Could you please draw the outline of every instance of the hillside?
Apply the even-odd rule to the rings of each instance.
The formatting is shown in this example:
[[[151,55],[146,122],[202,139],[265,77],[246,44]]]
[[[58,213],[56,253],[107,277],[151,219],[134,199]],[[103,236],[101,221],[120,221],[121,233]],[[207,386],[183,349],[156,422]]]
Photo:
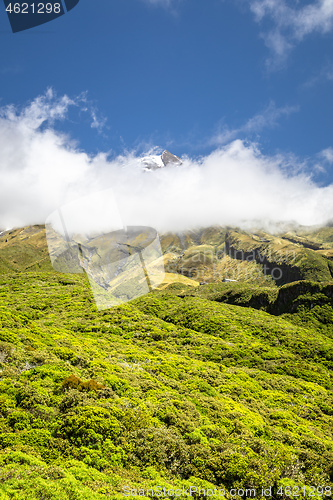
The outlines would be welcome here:
[[[63,275],[55,273],[7,273],[0,278],[1,421],[0,451],[2,499],[123,498],[122,488],[145,489],[160,486],[170,488],[195,486],[205,488],[255,488],[273,486],[274,499],[280,485],[311,485],[328,487],[333,482],[333,406],[332,391],[333,343],[332,335],[309,322],[299,325],[282,316],[273,316],[267,312],[218,302],[192,294],[194,289],[178,283],[120,307],[98,313],[85,275]],[[216,285],[198,288],[198,293],[209,289],[212,294]]]
[[[166,252],[172,252],[174,258],[169,261],[169,270],[191,277],[209,282],[218,282],[224,278],[235,279],[239,281],[254,281],[269,284],[277,284],[278,286],[298,280],[312,279],[318,281],[331,281],[333,271],[332,248],[333,228],[328,228],[321,232],[316,229],[308,230],[305,238],[304,229],[297,231],[275,235],[256,230],[248,231],[232,228],[213,227],[193,232],[188,232],[182,235],[167,234],[162,236],[162,246]],[[304,236],[299,237],[298,232]]]
[[[48,251],[44,226],[28,226],[24,228],[19,228],[3,232],[0,236],[0,273],[23,271],[33,271],[40,270],[51,271],[52,267]]]
[[[147,490],[157,488],[192,490],[192,498],[199,498],[198,489],[224,489],[226,498],[243,498],[242,494],[230,495],[231,488],[254,489],[259,497],[262,488],[272,488],[270,499],[290,498],[288,486],[306,497],[327,498],[333,483],[333,412],[332,381],[333,357],[333,283],[329,276],[331,228],[307,234],[288,234],[288,238],[301,238],[302,242],[290,242],[286,237],[252,233],[230,228],[211,228],[193,233],[163,235],[162,242],[167,264],[183,265],[193,259],[198,268],[205,270],[211,282],[203,286],[198,285],[199,278],[169,272],[160,289],[127,304],[98,312],[86,274],[61,274],[53,270],[48,257],[44,228],[37,226],[7,232],[0,237],[0,418],[0,500],[43,500],[122,498],[151,497]],[[295,269],[289,269],[289,279],[295,272],[318,277],[317,281],[306,279],[278,286],[271,278],[246,275],[249,269],[263,269],[262,255],[276,266],[287,264],[277,261],[279,246],[295,253]],[[239,265],[243,266],[237,282],[224,282],[209,274],[219,266]],[[260,257],[258,262],[247,258],[253,250]],[[244,252],[241,261],[231,250]],[[221,248],[225,249],[222,258],[216,252]]]
[[[167,273],[184,276],[198,282],[217,283],[225,279],[231,279],[270,286],[281,285],[299,280],[333,281],[333,228],[299,228],[275,235],[258,230],[245,231],[241,229],[215,226],[213,227],[180,233],[169,233],[160,235],[161,242]],[[8,231],[0,235],[0,273],[22,271],[52,271],[47,245],[44,226],[29,226]],[[90,245],[90,252],[92,245],[102,245],[97,237]],[[174,280],[169,276],[168,282]]]

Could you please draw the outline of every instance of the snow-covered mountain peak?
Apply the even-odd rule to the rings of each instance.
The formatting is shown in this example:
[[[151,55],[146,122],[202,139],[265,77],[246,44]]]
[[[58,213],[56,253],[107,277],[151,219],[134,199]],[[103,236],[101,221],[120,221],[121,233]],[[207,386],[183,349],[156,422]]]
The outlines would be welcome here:
[[[143,170],[148,171],[156,170],[160,168],[164,168],[170,164],[177,165],[181,165],[182,161],[176,156],[165,149],[161,155],[151,155],[141,158],[141,162],[143,163]]]

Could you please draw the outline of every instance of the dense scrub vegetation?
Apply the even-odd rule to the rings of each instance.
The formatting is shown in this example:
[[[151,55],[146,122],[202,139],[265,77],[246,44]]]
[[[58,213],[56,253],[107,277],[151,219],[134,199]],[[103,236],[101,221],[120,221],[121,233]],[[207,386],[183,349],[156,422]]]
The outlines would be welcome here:
[[[333,313],[330,295],[323,284],[289,285],[292,308],[267,311],[278,302],[282,288],[266,287],[241,288],[242,284],[205,285],[199,289],[175,284],[130,303],[101,312],[97,310],[85,275],[71,276],[45,272],[41,273],[7,273],[0,277],[0,500],[124,498],[121,488],[146,489],[161,486],[167,489],[181,487],[224,488],[228,499],[230,488],[258,488],[272,486],[273,499],[284,498],[277,494],[279,486],[333,486],[333,401],[332,388],[333,344],[332,335]]]
[[[285,285],[279,288],[272,286],[262,286],[246,283],[231,283],[209,284],[195,289],[183,286],[179,283],[168,287],[168,292],[181,297],[190,296],[246,307],[250,307],[268,312],[272,315],[280,316],[293,323],[317,329],[332,337],[333,333],[333,282],[322,283],[307,281],[300,281]]]

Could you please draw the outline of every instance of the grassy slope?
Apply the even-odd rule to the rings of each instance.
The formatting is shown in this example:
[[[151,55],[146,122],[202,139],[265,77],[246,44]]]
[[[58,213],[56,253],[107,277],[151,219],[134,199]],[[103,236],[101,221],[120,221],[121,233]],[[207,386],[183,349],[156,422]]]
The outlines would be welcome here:
[[[15,229],[8,231],[0,236],[0,274],[8,272],[23,271],[52,271],[52,267],[48,251],[44,226],[27,226],[29,227]]]
[[[301,316],[292,324],[293,315],[274,317],[266,312],[207,300],[220,291],[209,284],[186,296],[186,284],[174,285],[117,308],[98,313],[85,276],[71,276],[52,273],[3,274],[0,279],[0,422],[2,430],[0,437],[0,499],[80,499],[123,498],[121,487],[145,488],[155,486],[222,485],[227,489],[233,487],[256,487],[285,484],[333,485],[333,423],[332,372],[333,355],[332,324],[328,322],[326,330]],[[267,293],[269,303],[276,301],[276,289],[258,287],[256,294]],[[301,299],[304,311],[308,311],[306,300]],[[332,307],[327,302],[317,307]],[[194,295],[207,293],[207,297]]]

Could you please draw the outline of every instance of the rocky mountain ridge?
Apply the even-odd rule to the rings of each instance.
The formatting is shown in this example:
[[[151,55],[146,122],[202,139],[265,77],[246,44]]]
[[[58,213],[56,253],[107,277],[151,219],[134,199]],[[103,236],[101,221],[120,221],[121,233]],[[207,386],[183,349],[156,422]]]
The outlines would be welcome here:
[[[265,283],[269,285],[278,286],[300,280],[312,280],[322,282],[333,281],[333,228],[328,227],[308,229],[299,228],[285,234],[275,235],[259,230],[245,231],[239,228],[214,226],[180,233],[159,234],[161,243],[166,273],[173,276],[172,282],[179,277],[185,277],[197,284],[201,282],[206,283],[215,283],[230,279],[243,282]],[[39,225],[5,231],[0,237],[0,273],[21,271],[52,270],[45,234],[45,226]]]

